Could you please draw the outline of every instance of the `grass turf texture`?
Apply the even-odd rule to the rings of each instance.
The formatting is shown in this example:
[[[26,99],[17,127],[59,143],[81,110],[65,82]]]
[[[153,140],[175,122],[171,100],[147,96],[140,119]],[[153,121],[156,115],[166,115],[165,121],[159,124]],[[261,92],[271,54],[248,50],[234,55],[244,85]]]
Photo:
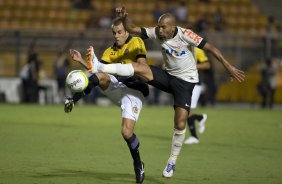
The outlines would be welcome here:
[[[135,182],[131,157],[126,144],[120,134],[121,121],[119,107],[76,106],[72,113],[68,114],[63,112],[63,106],[10,105],[1,104],[0,113],[0,184],[88,184],[123,184]],[[229,108],[218,108],[198,109],[194,112],[204,112],[208,114],[207,129],[200,137],[200,145],[184,145],[176,167],[176,171],[172,179],[166,179],[161,176],[170,152],[172,130],[173,126],[173,110],[169,107],[145,107],[142,112],[136,128],[136,133],[141,143],[141,156],[145,164],[146,178],[144,183],[159,184],[185,184],[189,183],[198,184],[263,184],[267,183],[276,184],[282,183],[282,119],[281,110],[264,110]]]

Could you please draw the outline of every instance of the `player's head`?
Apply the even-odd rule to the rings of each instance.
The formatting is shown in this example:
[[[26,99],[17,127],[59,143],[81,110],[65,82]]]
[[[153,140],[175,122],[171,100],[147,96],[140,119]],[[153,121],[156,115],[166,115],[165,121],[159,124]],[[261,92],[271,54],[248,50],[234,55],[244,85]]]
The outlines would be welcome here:
[[[158,21],[159,38],[160,37],[162,39],[168,39],[173,37],[175,30],[176,26],[176,22],[175,18],[172,14],[168,13],[161,15]]]
[[[112,31],[114,36],[115,42],[117,46],[123,46],[125,43],[129,35],[129,34],[125,29],[121,18],[117,17],[119,18],[115,18],[112,22]]]

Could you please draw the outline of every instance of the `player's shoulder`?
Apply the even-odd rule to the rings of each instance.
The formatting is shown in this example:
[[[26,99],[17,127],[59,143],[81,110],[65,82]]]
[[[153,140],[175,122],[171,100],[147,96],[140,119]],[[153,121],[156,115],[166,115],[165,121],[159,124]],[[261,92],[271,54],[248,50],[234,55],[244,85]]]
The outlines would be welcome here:
[[[143,39],[139,37],[133,36],[130,41],[129,45],[132,47],[144,47],[145,44],[144,43]]]
[[[111,47],[109,47],[104,50],[104,54],[108,53],[114,50],[112,45]]]
[[[142,38],[135,36],[133,36],[130,41],[135,42],[143,42]]]

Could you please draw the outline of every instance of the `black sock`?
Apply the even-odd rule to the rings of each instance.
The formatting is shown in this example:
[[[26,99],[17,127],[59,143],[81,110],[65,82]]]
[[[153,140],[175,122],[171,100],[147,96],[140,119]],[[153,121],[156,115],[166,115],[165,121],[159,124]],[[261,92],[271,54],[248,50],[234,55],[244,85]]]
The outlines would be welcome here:
[[[134,165],[141,166],[141,161],[139,151],[139,141],[136,135],[134,133],[129,139],[125,139],[125,140],[127,143],[132,157],[134,162]]]
[[[72,98],[74,101],[75,102],[76,102],[85,95],[88,95],[90,93],[92,89],[98,85],[99,85],[99,81],[98,77],[94,74],[92,75],[88,78],[89,82],[88,85],[84,91],[84,92],[79,93],[75,93]]]
[[[201,121],[203,119],[203,115],[202,114],[198,115],[200,114],[194,114],[192,115],[196,117],[195,118],[197,121]]]
[[[99,80],[97,76],[95,75],[97,74],[95,74],[91,75],[88,79],[89,81],[88,86],[85,91],[86,94],[90,93],[90,92],[92,89],[98,85],[99,85]],[[88,91],[89,89],[90,91],[88,93]],[[88,90],[87,89],[88,87]]]
[[[191,134],[191,136],[198,138],[196,134],[196,129],[195,124],[196,116],[198,116],[193,114],[187,119],[187,123]]]

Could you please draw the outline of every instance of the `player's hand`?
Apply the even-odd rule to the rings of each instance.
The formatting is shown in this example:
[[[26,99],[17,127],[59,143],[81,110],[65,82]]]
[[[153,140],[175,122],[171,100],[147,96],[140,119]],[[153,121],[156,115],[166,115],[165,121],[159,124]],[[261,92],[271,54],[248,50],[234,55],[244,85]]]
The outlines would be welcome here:
[[[74,61],[80,62],[82,60],[82,56],[81,56],[80,52],[74,49],[69,49],[70,56],[71,56]]]
[[[129,15],[128,14],[125,7],[123,6],[124,7],[120,7],[116,8],[116,12],[118,17],[125,18]]]
[[[229,72],[231,80],[231,81],[236,80],[239,82],[243,82],[245,78],[244,71],[242,71],[233,66],[231,66],[227,68]]]
[[[74,106],[74,102],[72,98],[68,97],[65,97],[65,102],[64,111],[67,113],[71,112]]]
[[[80,52],[74,49],[69,49],[69,53],[73,60],[77,62],[87,69],[88,69],[87,63],[86,63],[82,57]]]

